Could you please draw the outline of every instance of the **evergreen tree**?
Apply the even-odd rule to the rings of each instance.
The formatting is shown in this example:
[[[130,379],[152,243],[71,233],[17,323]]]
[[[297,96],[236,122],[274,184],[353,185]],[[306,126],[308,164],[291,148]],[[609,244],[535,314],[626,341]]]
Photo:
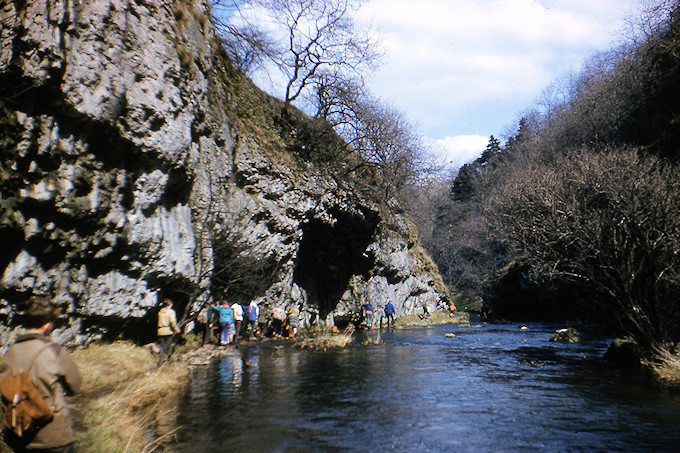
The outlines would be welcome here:
[[[501,151],[501,142],[492,135],[491,135],[487,146],[484,152],[482,153],[481,158],[482,163],[486,163],[490,162],[493,157],[500,155]]]
[[[512,150],[521,144],[528,139],[529,133],[529,126],[527,118],[524,117],[520,119],[517,131],[514,136],[509,138],[506,143],[506,150]]]
[[[473,163],[463,165],[459,170],[458,173],[453,182],[451,192],[451,196],[453,200],[458,202],[469,201],[472,195],[475,174],[478,167]]]

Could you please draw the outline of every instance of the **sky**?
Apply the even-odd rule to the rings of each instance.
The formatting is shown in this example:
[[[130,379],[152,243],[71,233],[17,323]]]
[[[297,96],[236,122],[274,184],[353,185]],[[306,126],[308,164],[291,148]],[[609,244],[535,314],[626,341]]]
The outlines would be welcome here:
[[[640,0],[368,0],[359,12],[358,19],[371,25],[379,34],[381,44],[386,52],[383,65],[367,82],[371,91],[403,112],[421,134],[442,146],[445,160],[454,169],[479,157],[492,135],[503,140],[507,132],[515,128],[522,114],[532,107],[541,94],[551,83],[577,73],[586,59],[598,52],[610,49],[615,43],[624,41],[630,30],[629,21],[640,15],[642,4]]]
[[[585,61],[598,52],[608,50],[631,34],[630,21],[640,16],[645,0],[366,0],[355,16],[357,23],[374,30],[385,55],[378,70],[366,78],[371,93],[398,109],[434,149],[440,151],[442,159],[452,171],[480,156],[492,134],[503,142],[509,133],[515,130],[523,113],[534,107],[542,92],[551,84],[577,74]],[[270,73],[255,74],[251,77],[264,90],[282,98],[285,80],[274,81]],[[255,23],[264,16],[253,9],[250,14]]]

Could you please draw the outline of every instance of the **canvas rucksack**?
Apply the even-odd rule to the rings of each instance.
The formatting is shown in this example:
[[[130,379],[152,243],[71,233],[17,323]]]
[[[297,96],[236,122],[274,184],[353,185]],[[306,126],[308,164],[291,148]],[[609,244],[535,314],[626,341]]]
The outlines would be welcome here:
[[[48,343],[45,347],[41,348],[31,361],[26,371],[15,373],[13,366],[11,370],[12,374],[0,379],[0,392],[2,401],[3,417],[3,425],[20,438],[33,434],[53,419],[53,411],[43,398],[33,382],[29,373],[37,358],[50,344]]]

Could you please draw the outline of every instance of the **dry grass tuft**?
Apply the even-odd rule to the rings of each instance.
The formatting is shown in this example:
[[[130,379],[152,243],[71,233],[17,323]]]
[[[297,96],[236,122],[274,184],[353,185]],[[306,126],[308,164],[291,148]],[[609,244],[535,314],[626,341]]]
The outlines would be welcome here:
[[[669,388],[680,389],[680,356],[677,355],[665,349],[657,349],[655,355],[655,360],[651,361],[645,361],[644,363],[651,373],[654,380],[664,387]]]
[[[156,368],[156,359],[147,349],[127,343],[119,343],[95,345],[74,352],[74,357],[84,378],[84,396],[76,404],[76,444],[78,451],[99,452],[137,452],[154,451],[164,439],[174,433],[174,411],[177,405],[177,398],[188,377],[188,368],[181,362],[171,362]]]
[[[141,375],[153,369],[155,365],[155,359],[149,350],[135,345],[129,342],[117,342],[108,344],[104,343],[90,345],[89,347],[73,351],[72,355],[83,377],[83,394],[115,386],[133,377]]]
[[[319,335],[321,336],[299,339],[294,346],[305,349],[312,349],[323,350],[331,348],[340,348],[344,347],[352,341],[353,337],[352,332],[344,332],[345,333]]]

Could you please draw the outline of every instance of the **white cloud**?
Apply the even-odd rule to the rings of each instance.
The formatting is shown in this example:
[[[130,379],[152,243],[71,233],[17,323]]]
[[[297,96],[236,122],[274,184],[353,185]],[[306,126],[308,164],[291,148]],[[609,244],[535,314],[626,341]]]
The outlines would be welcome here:
[[[519,111],[528,108],[543,88],[560,77],[578,70],[584,58],[598,50],[606,50],[623,25],[624,11],[639,2],[632,0],[479,0],[369,0],[361,10],[362,17],[380,31],[383,45],[388,52],[384,66],[376,73],[369,85],[377,95],[391,101],[420,127],[422,133],[437,138],[449,135],[492,134],[515,119]],[[487,109],[491,102],[506,106],[515,105],[515,110],[506,112],[505,124],[478,119],[476,129],[464,129],[455,122],[484,103]]]
[[[424,137],[444,147],[447,161],[458,167],[477,158],[485,148],[491,134],[498,136],[519,119],[519,115],[528,109],[550,83],[579,70],[584,60],[597,51],[608,49],[624,27],[626,14],[642,5],[638,0],[368,0],[361,9],[358,18],[379,31],[382,45],[387,52],[384,64],[367,83],[373,93],[402,111]],[[271,71],[251,75],[258,85],[276,96],[282,97],[285,83],[281,75]],[[262,20],[264,14],[252,9],[252,18]]]
[[[444,149],[444,157],[447,163],[453,168],[458,168],[465,164],[473,161],[478,158],[487,146],[489,141],[489,137],[477,135],[459,135],[437,140],[435,141]]]

